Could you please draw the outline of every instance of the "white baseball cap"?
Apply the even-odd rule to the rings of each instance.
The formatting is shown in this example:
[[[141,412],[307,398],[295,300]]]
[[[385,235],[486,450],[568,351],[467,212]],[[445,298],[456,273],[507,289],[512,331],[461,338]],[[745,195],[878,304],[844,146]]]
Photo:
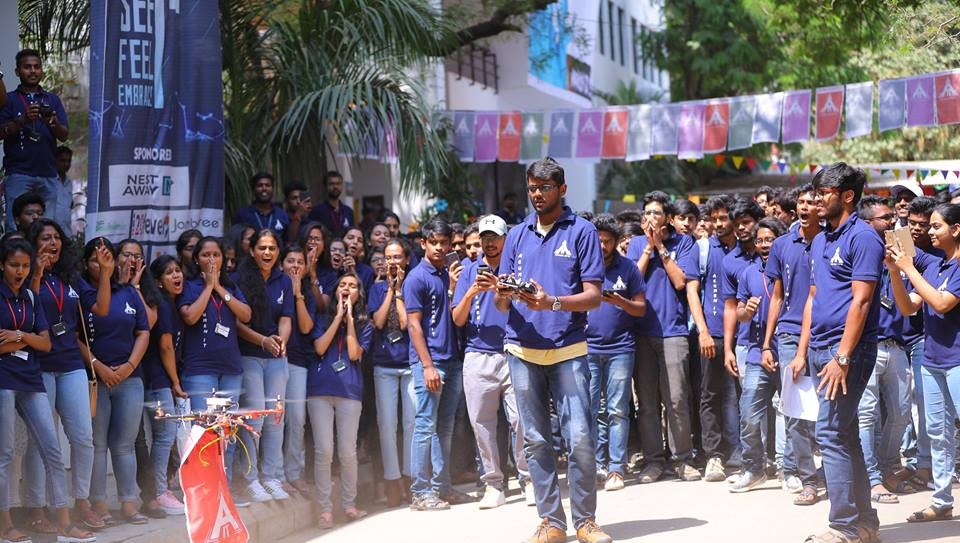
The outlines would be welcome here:
[[[900,193],[906,191],[911,193],[915,196],[923,196],[923,190],[918,184],[912,183],[898,183],[892,187],[890,191],[891,195],[894,199],[898,199]]]
[[[505,221],[500,216],[493,214],[482,217],[478,222],[479,232],[481,235],[485,232],[492,232],[503,237],[507,232],[507,226]]]

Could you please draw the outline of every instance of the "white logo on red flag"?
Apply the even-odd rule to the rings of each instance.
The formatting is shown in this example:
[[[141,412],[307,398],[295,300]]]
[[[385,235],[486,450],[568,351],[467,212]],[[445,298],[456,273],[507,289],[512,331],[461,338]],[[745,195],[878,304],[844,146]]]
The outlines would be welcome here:
[[[960,85],[960,72],[956,71],[955,72],[938,75],[935,78],[936,106],[937,120],[939,124],[951,124],[960,123],[960,94],[957,90]]]
[[[521,113],[518,111],[501,112],[499,118],[499,140],[497,156],[498,160],[505,162],[516,162],[519,160],[521,141],[521,136],[517,128],[521,123]]]
[[[839,131],[841,119],[841,113],[840,106],[843,102],[844,87],[840,86],[833,87],[818,88],[816,98],[816,140],[821,141],[831,139],[836,137]]]
[[[601,157],[611,159],[617,158],[621,159],[625,157],[627,150],[627,132],[626,127],[629,125],[628,110],[624,108],[617,108],[615,109],[607,109],[604,113],[603,122],[605,126],[601,148]]]
[[[704,128],[703,141],[703,153],[717,153],[722,151],[726,148],[727,133],[729,114],[729,104],[726,100],[707,103],[705,114],[707,121]]]

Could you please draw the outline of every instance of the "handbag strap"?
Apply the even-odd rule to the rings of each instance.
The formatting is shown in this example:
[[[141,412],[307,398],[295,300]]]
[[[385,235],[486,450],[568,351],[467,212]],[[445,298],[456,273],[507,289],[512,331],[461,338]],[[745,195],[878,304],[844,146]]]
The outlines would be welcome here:
[[[84,342],[87,346],[88,351],[90,355],[90,360],[89,364],[90,376],[89,380],[94,382],[98,381],[93,364],[93,358],[92,347],[89,340],[86,325],[82,303],[78,302],[79,322],[80,327],[83,333]]]

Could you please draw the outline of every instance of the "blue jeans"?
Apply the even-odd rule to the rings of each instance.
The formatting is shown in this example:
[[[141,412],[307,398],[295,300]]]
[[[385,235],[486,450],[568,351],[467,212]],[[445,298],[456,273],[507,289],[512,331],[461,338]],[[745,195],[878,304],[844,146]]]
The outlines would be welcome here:
[[[550,365],[539,365],[526,362],[508,353],[507,355],[525,442],[524,448],[534,489],[539,517],[548,519],[550,525],[566,530],[566,517],[562,506],[560,489],[552,443],[549,404],[548,398],[552,399],[559,417],[561,433],[567,445],[568,465],[568,483],[570,490],[571,511],[575,528],[595,516],[596,503],[595,418],[591,410],[590,385],[590,374],[586,357],[580,357]]]
[[[913,405],[916,412],[916,422],[912,416],[908,423],[908,427],[905,433],[901,447],[904,451],[905,461],[906,466],[914,470],[931,468],[932,464],[929,435],[926,430],[923,381],[921,373],[921,367],[924,355],[924,338],[906,347],[906,352],[912,372],[913,396]]]
[[[858,537],[858,525],[877,530],[879,523],[877,513],[871,503],[871,489],[860,442],[858,418],[860,401],[877,359],[877,343],[866,343],[865,337],[860,342],[850,355],[849,369],[846,378],[847,394],[838,393],[833,401],[826,399],[824,394],[819,395],[819,411],[816,426],[817,441],[820,447],[828,492],[831,503],[829,517],[830,527],[848,537]],[[818,374],[832,359],[836,350],[836,345],[825,348],[810,349],[808,359],[812,375]]]
[[[121,502],[136,502],[139,494],[136,479],[137,466],[134,446],[142,419],[144,396],[143,381],[138,377],[130,377],[112,388],[103,385],[98,392],[97,411],[93,421],[94,453],[94,461],[91,480],[91,501],[101,502],[106,501],[107,457],[107,449],[109,448],[117,486],[118,498]],[[166,474],[166,466],[162,473]]]
[[[44,201],[45,209],[51,214],[56,208],[57,184],[61,182],[56,176],[47,178],[14,173],[6,176],[4,182],[4,188],[6,203],[6,214],[5,227],[7,232],[15,231],[16,227],[13,215],[13,204],[17,197],[29,192],[39,195]]]
[[[47,489],[52,497],[52,506],[56,508],[66,507],[68,499],[66,478],[57,436],[54,427],[52,410],[45,392],[28,392],[0,389],[0,511],[6,512],[10,510],[9,491],[11,468],[15,452],[15,419],[18,414],[24,421],[28,434],[38,445],[38,452],[42,459],[45,472]]]
[[[278,397],[283,400],[285,396],[288,377],[288,364],[286,358],[263,358],[243,356],[241,360],[243,369],[243,392],[241,396],[241,406],[247,409],[258,409],[273,408]],[[284,432],[284,422],[282,416],[279,421],[275,416],[257,418],[249,421],[250,426],[260,434],[259,442],[246,430],[240,430],[240,437],[250,455],[250,469],[244,471],[244,477],[248,483],[258,480],[258,452],[262,454],[260,469],[265,479],[280,480],[284,478],[282,449]]]
[[[305,465],[304,436],[307,410],[306,403],[306,383],[308,372],[306,368],[293,364],[288,364],[288,378],[286,388],[284,422],[284,467],[286,479],[291,482],[301,479]]]
[[[745,364],[744,373],[741,377],[742,387],[742,393],[740,399],[740,427],[743,467],[744,471],[759,474],[764,472],[766,464],[766,456],[761,433],[763,428],[767,423],[768,418],[775,416],[771,407],[773,395],[780,389],[780,370],[769,372],[759,365]]]
[[[94,454],[92,420],[90,416],[88,384],[86,369],[80,369],[61,373],[43,372],[42,377],[51,407],[58,415],[70,445],[71,459],[72,494],[74,498],[84,500],[89,497],[90,483]],[[24,494],[26,507],[41,507],[48,503],[49,494],[45,492],[45,472],[36,441],[31,437],[28,442],[27,453],[24,458],[26,486]]]
[[[452,444],[454,422],[463,387],[462,374],[462,363],[458,360],[433,361],[433,365],[438,371],[443,382],[439,392],[429,392],[425,384],[423,368],[419,360],[414,360],[411,364],[417,401],[417,405],[414,426],[411,457],[412,484],[411,491],[414,496],[421,496],[433,493],[440,495],[449,494],[452,489],[449,467],[450,452]]]
[[[159,404],[166,413],[177,413],[172,392],[170,388],[145,390],[145,417],[151,422],[152,440],[150,451],[150,458],[153,465],[155,480],[156,495],[160,496],[168,490],[166,473],[171,451],[176,438],[177,428],[177,422],[172,420],[157,421],[154,417],[155,408]]]
[[[377,418],[384,475],[384,480],[396,480],[403,476],[410,476],[411,464],[411,453],[416,411],[417,399],[411,367],[398,368],[394,367],[374,366],[373,372],[377,410]],[[397,433],[398,421],[402,421],[402,456],[398,456]]]
[[[181,381],[181,387],[189,397],[191,410],[206,410],[206,399],[212,396],[213,391],[221,392],[239,402],[243,375],[206,374],[200,375],[182,376]],[[232,474],[235,443],[228,442],[224,452],[225,471],[229,480],[232,480]]]
[[[953,507],[952,478],[955,467],[956,441],[956,430],[954,422],[960,412],[960,366],[947,369],[939,369],[922,366],[921,371],[924,391],[926,428],[930,441],[930,449],[932,456],[932,471],[935,489],[932,499],[933,506],[942,509]]]
[[[608,472],[616,472],[624,476],[627,459],[627,447],[630,423],[628,418],[631,395],[631,382],[634,365],[634,352],[613,355],[590,354],[587,358],[590,375],[590,396],[592,413],[598,414],[599,420],[607,422],[607,438],[601,447],[599,435],[595,436],[597,441],[596,461],[599,467],[604,467],[605,460],[610,459],[606,465]],[[601,412],[601,397],[605,404],[606,418]]]
[[[814,452],[816,444],[815,429],[815,422],[806,420],[783,416],[784,422],[784,434],[782,466],[785,477],[795,475],[807,486],[816,486],[818,482],[818,474],[814,458]],[[791,334],[778,334],[778,352],[781,371],[781,380],[788,366],[795,356],[798,348],[799,336]],[[809,365],[806,371],[809,375]],[[788,375],[786,378],[793,378]]]
[[[891,340],[884,340],[878,346],[877,361],[860,402],[859,425],[860,438],[871,486],[881,485],[884,477],[900,467],[900,445],[910,417],[911,402],[910,379],[911,370],[905,351],[901,345]],[[883,412],[885,416],[881,417],[881,399],[884,406]]]

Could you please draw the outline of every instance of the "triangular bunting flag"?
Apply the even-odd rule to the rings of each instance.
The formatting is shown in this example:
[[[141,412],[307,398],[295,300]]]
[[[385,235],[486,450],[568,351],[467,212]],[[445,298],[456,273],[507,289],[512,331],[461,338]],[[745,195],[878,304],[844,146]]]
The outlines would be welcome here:
[[[947,177],[949,172],[947,170],[943,170],[940,172],[944,178],[945,181]]]
[[[726,160],[726,156],[722,154],[718,154],[714,156],[714,159],[717,167],[719,167],[723,166],[723,165]]]
[[[625,203],[636,203],[636,195],[632,194],[625,194],[621,200]]]
[[[757,160],[751,157],[750,157],[746,159],[747,165],[749,170],[753,171],[756,167],[757,163]]]
[[[953,173],[955,177],[960,178],[960,171],[954,171]]]
[[[806,170],[808,165],[807,163],[800,163],[796,164],[796,172],[798,173],[802,172]]]
[[[818,167],[818,165],[812,163],[809,165],[809,169],[811,174],[815,172]]]
[[[778,167],[781,174],[784,172],[787,165],[787,164],[783,162],[779,162],[778,164],[777,162],[777,167]]]
[[[899,169],[893,169],[892,171],[895,179],[899,179],[901,170]]]
[[[921,179],[926,179],[926,176],[927,178],[929,174],[929,170],[920,170],[920,175]]]
[[[880,175],[883,176],[887,175],[888,172],[889,174],[889,169],[881,169],[880,171]]]
[[[743,163],[744,157],[735,155],[731,157],[735,168],[739,169],[742,163]]]
[[[790,169],[790,174],[791,178],[796,175],[797,168],[796,165],[792,164],[791,163],[789,167]]]
[[[761,167],[762,170],[765,171],[769,169],[772,163],[772,161],[766,160],[760,160],[759,163]]]
[[[907,170],[906,173],[906,178],[909,179],[914,177],[915,170]]]

